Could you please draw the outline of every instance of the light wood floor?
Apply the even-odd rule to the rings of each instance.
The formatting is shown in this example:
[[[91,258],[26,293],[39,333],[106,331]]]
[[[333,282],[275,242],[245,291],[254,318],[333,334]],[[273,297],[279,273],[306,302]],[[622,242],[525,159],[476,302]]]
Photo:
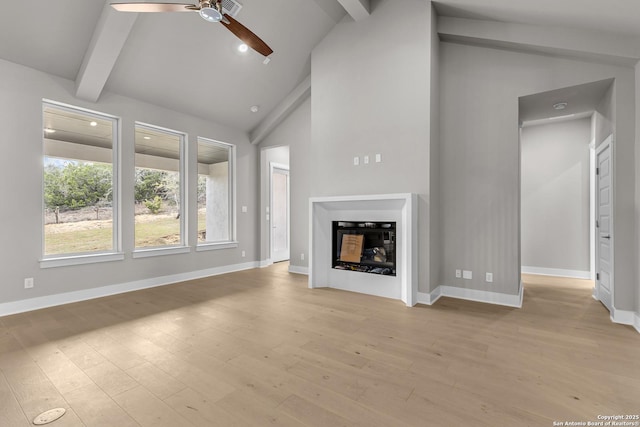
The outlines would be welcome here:
[[[51,426],[271,426],[552,426],[554,421],[597,421],[597,415],[640,414],[640,334],[630,327],[612,324],[605,308],[591,298],[591,282],[527,276],[523,309],[513,309],[444,298],[431,307],[406,308],[401,302],[328,289],[308,290],[305,276],[289,274],[285,263],[268,268],[237,273],[0,318],[0,426],[26,426],[40,411],[65,406],[67,414]]]

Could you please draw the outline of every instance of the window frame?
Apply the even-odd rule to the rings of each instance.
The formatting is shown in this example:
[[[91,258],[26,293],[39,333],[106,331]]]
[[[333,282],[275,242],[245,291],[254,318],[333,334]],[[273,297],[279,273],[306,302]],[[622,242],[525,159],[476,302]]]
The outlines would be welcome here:
[[[196,251],[203,251],[236,248],[239,246],[237,239],[236,195],[236,145],[234,144],[221,141],[210,138],[198,136],[196,146],[196,163],[197,165],[198,150],[200,142],[224,147],[228,149],[229,157],[228,173],[229,185],[228,198],[229,214],[229,239],[222,241],[200,242],[196,236]],[[195,211],[198,212],[197,184],[196,189]],[[196,170],[196,182],[198,182],[199,174]]]
[[[81,114],[98,119],[112,121],[112,154],[111,158],[112,166],[112,250],[102,251],[45,255],[45,214],[46,210],[44,194],[45,190],[44,174],[45,142],[46,137],[42,136],[41,147],[42,151],[41,174],[41,257],[39,261],[41,268],[49,268],[65,266],[124,260],[124,253],[122,249],[121,198],[121,118],[113,115],[43,98],[42,103],[42,118],[41,129],[45,129],[45,109],[52,108],[77,114]]]
[[[137,168],[135,159],[136,151],[135,134],[139,128],[146,129],[151,131],[171,134],[179,137],[180,141],[179,146],[179,170],[180,208],[179,212],[180,218],[180,243],[175,245],[171,245],[147,247],[137,247],[135,241],[135,216],[133,227],[133,245],[132,258],[140,258],[187,253],[191,251],[189,244],[188,229],[188,215],[189,211],[187,194],[188,188],[188,168],[187,164],[188,148],[188,133],[143,122],[134,121],[134,159],[133,163],[134,171],[134,175]],[[133,184],[135,186],[135,178]]]

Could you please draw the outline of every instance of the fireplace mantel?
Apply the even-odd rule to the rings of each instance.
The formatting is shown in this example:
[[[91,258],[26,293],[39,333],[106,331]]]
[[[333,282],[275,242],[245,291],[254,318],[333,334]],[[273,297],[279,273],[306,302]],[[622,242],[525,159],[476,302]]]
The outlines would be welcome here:
[[[410,193],[398,194],[342,196],[310,198],[310,217],[309,288],[328,287],[402,300],[408,306],[415,306],[417,294],[417,195]],[[332,221],[393,221],[397,223],[396,237],[397,259],[397,275],[392,277],[337,270],[332,268]]]

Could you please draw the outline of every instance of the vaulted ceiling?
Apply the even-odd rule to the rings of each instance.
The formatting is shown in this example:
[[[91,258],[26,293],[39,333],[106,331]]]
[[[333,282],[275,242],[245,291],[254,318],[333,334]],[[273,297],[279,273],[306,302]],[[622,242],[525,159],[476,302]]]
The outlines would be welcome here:
[[[243,6],[236,18],[270,45],[274,51],[268,64],[263,63],[264,57],[253,51],[241,53],[237,50],[239,40],[219,24],[207,23],[195,13],[130,14],[112,11],[107,0],[57,0],[43,5],[14,1],[0,4],[0,58],[50,73],[77,82],[79,97],[96,101],[104,89],[247,131],[255,129],[295,90],[309,80],[311,51],[341,19],[366,19],[366,8],[374,10],[379,0],[239,0]],[[497,21],[587,29],[640,38],[640,25],[636,22],[640,12],[640,3],[636,0],[539,0],[535,1],[493,0],[442,0],[434,2],[440,15]],[[250,106],[259,105],[259,112],[250,112]]]

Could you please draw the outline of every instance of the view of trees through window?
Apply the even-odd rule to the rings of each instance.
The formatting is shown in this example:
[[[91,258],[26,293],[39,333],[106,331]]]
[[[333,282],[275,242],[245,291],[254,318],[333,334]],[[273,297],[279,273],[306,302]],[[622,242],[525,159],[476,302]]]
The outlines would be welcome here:
[[[148,248],[183,245],[184,239],[183,227],[184,221],[181,185],[183,135],[149,126],[136,124],[135,147],[136,154],[135,161],[135,247],[139,249]]]
[[[114,217],[113,202],[114,198],[113,157],[115,119],[69,108],[45,103],[43,111],[45,127],[43,131],[44,156],[43,187],[44,215],[44,256],[113,251],[117,244],[114,238]]]

